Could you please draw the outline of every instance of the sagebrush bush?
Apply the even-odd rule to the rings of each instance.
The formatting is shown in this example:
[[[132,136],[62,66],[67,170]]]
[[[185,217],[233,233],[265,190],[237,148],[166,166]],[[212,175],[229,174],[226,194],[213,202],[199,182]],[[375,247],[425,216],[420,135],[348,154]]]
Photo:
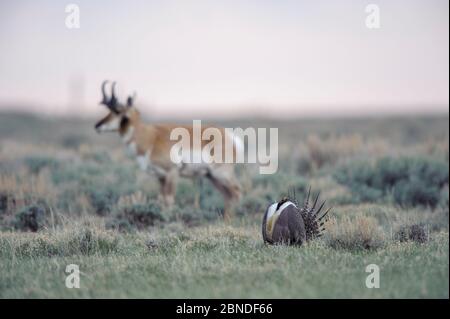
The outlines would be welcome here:
[[[95,213],[103,216],[109,214],[113,209],[115,205],[119,199],[121,195],[120,190],[117,190],[114,186],[106,185],[104,187],[100,188],[93,186],[86,187],[84,191],[88,197],[92,206],[95,210]]]
[[[46,212],[48,212],[50,207],[49,203],[51,202],[50,197],[49,200],[42,198],[36,194],[20,192],[0,192],[0,221],[2,217],[9,219],[12,217],[17,217],[21,214],[25,214],[27,210],[35,206],[42,208]],[[14,224],[9,225],[14,227]]]
[[[223,199],[220,193],[212,184],[209,180],[199,178],[195,180],[180,180],[177,187],[176,198],[176,202],[180,207],[193,206],[203,210],[215,210],[220,209],[224,207]]]
[[[414,206],[419,205],[435,207],[440,203],[442,189],[448,185],[448,163],[441,161],[425,158],[417,158],[404,157],[400,158],[385,158],[378,160],[374,165],[367,162],[352,163],[342,167],[334,174],[334,178],[341,184],[348,186],[359,201],[366,201],[375,202],[392,198],[394,202],[402,206]]]
[[[116,217],[111,217],[106,221],[105,225],[107,229],[110,229],[115,230],[122,233],[134,233],[137,228],[127,219],[121,216],[114,216]]]
[[[297,164],[297,172],[301,174],[307,174],[315,170],[328,166],[332,167],[342,158],[348,157],[352,156],[361,151],[364,145],[363,141],[361,136],[357,134],[337,136],[333,135],[329,136],[320,136],[316,134],[308,135],[308,136],[304,144],[299,145],[301,149],[300,157]]]
[[[33,205],[27,206],[22,208],[19,212],[17,212],[15,216],[14,227],[19,230],[24,231],[29,231],[36,232],[44,227],[46,222],[46,208],[42,205]]]
[[[149,223],[149,225],[153,225],[163,223],[167,225],[173,225],[182,222],[183,226],[191,227],[200,225],[213,220],[222,219],[222,209],[218,208],[214,209],[208,209],[198,208],[191,206],[182,206],[175,205],[169,208],[161,208],[160,217],[154,219],[154,223]],[[133,222],[133,226],[136,226]]]
[[[105,165],[111,165],[113,162],[111,158],[110,153],[105,150],[94,148],[90,144],[84,143],[79,146],[78,151],[81,157],[84,161],[91,161],[95,163],[98,163],[104,166]]]
[[[14,257],[18,258],[31,257],[71,256],[76,255],[105,255],[119,251],[119,238],[116,233],[102,229],[104,228],[88,226],[76,225],[74,227],[70,227],[53,232],[33,233],[18,234],[11,232],[0,232],[0,255],[10,258]]]
[[[281,195],[287,195],[288,190],[297,194],[302,194],[307,192],[309,185],[307,180],[294,174],[278,173],[277,174],[265,175],[256,175],[252,180],[252,184],[254,189],[259,188],[269,190],[267,194],[266,199],[271,201],[278,200]]]
[[[194,186],[192,182],[184,180],[180,180],[180,181],[177,186],[176,195],[177,203],[180,205],[193,205],[195,201],[195,197],[200,195],[196,193],[201,191]]]
[[[440,204],[442,207],[446,207],[448,210],[449,204],[449,185],[446,185],[441,191],[441,195]]]
[[[370,217],[361,216],[357,216],[353,218],[346,217],[339,220],[339,222],[334,219],[331,220],[327,223],[325,239],[326,243],[331,247],[337,249],[360,250],[366,249],[368,250],[381,248],[384,244],[384,235],[375,219]]]
[[[425,185],[418,179],[413,178],[408,181],[401,181],[396,184],[393,188],[392,193],[395,202],[403,206],[414,206],[419,205],[435,207],[437,206],[440,200],[440,189],[437,187],[430,184]]]
[[[299,175],[304,176],[306,175],[307,176],[311,175],[315,167],[314,164],[310,158],[306,156],[302,156],[298,159],[297,164],[296,171]]]
[[[86,136],[81,135],[77,134],[71,134],[63,137],[62,138],[60,142],[62,146],[66,148],[73,149],[77,150],[82,144],[87,142],[87,140]]]
[[[401,242],[412,241],[420,243],[424,243],[428,241],[429,238],[428,233],[424,226],[425,225],[416,224],[412,224],[414,225],[405,225],[403,226],[396,232],[394,237]]]
[[[119,212],[118,217],[119,220],[125,219],[128,223],[137,227],[138,228],[143,228],[148,226],[152,226],[160,222],[167,221],[167,217],[163,213],[161,205],[156,202],[152,201],[146,204],[137,204],[124,206],[119,208]],[[122,226],[127,226],[122,222]]]
[[[34,174],[38,174],[43,168],[47,168],[54,169],[58,167],[59,163],[57,160],[51,157],[43,156],[30,156],[23,159],[25,164],[28,168],[30,172]]]
[[[0,192],[0,214],[4,212],[8,209],[8,205],[9,197],[7,193],[5,192]]]
[[[172,216],[171,220],[174,221],[180,220],[187,226],[197,226],[205,222],[214,220],[222,218],[222,214],[221,209],[218,208],[214,209],[200,209],[202,208],[197,209],[193,207],[186,207],[182,209],[178,207],[172,210],[171,214]]]
[[[236,214],[244,216],[248,214],[260,214],[264,212],[267,207],[269,202],[265,196],[260,196],[265,194],[260,194],[256,193],[258,194],[250,194],[242,199],[236,208]]]
[[[88,162],[81,164],[63,165],[53,171],[51,176],[53,183],[57,186],[69,186],[62,189],[61,194],[58,200],[60,206],[65,209],[74,205],[74,199],[82,195],[86,197],[89,201],[96,214],[103,215],[109,214],[122,196],[124,196],[135,193],[138,188],[136,181],[136,171],[131,167],[126,165],[122,166],[117,164],[100,165],[97,163]]]

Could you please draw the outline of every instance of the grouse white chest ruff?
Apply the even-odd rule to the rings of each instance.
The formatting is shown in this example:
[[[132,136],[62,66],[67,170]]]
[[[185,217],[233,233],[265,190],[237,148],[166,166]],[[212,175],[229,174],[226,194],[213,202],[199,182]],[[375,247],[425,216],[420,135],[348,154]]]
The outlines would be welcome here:
[[[267,211],[266,236],[267,235],[268,240],[272,240],[272,236],[275,224],[276,224],[278,219],[283,212],[284,212],[286,208],[292,205],[296,208],[296,205],[290,201],[288,201],[279,206],[278,202],[274,203],[270,205]]]

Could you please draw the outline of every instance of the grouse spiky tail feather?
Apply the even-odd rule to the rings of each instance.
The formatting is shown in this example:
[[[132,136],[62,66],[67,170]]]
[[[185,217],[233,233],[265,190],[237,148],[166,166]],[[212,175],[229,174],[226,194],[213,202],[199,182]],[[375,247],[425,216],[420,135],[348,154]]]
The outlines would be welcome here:
[[[303,205],[299,205],[296,195],[295,189],[289,191],[289,195],[283,198],[284,201],[290,201],[296,204],[297,207],[299,207],[299,212],[305,226],[306,236],[306,240],[311,240],[318,237],[322,236],[325,229],[324,225],[328,218],[327,216],[331,209],[331,207],[326,210],[321,216],[320,213],[325,205],[327,201],[323,201],[317,209],[316,209],[318,201],[320,196],[320,192],[317,193],[314,199],[312,206],[310,206],[311,188],[310,186],[309,188]]]

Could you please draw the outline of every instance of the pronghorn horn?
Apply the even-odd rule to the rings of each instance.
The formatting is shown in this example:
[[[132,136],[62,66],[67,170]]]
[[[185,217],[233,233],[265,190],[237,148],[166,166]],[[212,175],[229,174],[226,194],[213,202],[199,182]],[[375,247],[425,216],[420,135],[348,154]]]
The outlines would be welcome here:
[[[115,80],[112,84],[111,91],[111,98],[108,104],[109,108],[113,111],[117,113],[118,112],[117,107],[117,98],[115,92],[116,82]]]
[[[106,84],[110,81],[106,80],[102,82],[101,89],[103,97],[103,99],[101,103],[106,104],[108,103],[108,98],[106,94]]]
[[[111,93],[113,98],[114,96],[115,98],[115,90],[116,82],[115,80],[112,84]]]
[[[136,100],[136,94],[137,96],[136,92],[133,92],[133,95],[129,96],[127,99],[127,106],[130,107],[133,105],[135,98]]]
[[[113,100],[117,100],[115,93],[116,82],[115,81],[112,83],[111,92],[111,101]]]

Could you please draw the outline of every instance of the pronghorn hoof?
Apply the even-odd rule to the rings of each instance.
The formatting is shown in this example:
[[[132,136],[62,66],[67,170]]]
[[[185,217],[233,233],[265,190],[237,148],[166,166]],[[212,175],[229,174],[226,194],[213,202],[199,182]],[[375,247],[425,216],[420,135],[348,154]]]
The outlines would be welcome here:
[[[319,193],[315,198],[314,202],[311,207],[309,204],[310,189],[304,204],[300,206],[295,198],[290,199],[286,197],[279,201],[269,205],[266,211],[263,219],[262,232],[264,242],[270,244],[278,244],[301,245],[305,242],[321,236],[324,229],[324,225],[326,217],[331,208],[321,215],[319,215],[325,204],[325,200],[321,205],[317,207]]]

